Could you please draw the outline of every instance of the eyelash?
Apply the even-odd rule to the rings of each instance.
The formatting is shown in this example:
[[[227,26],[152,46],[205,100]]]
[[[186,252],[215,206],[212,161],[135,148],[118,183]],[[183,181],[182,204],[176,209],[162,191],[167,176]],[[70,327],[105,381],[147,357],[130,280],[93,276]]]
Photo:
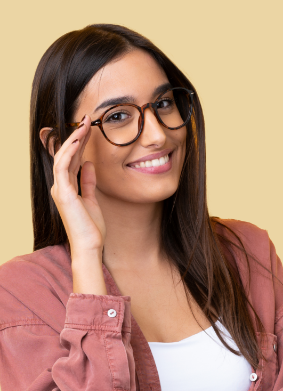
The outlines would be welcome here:
[[[108,121],[113,115],[118,114],[122,114],[120,113],[128,114],[127,112],[123,111],[118,111],[113,113],[112,113],[109,115],[107,117],[104,121],[104,122],[108,122]],[[168,97],[166,98],[161,99],[163,100],[158,101],[158,103],[161,102],[165,101],[169,101],[172,104],[174,101],[174,99]]]
[[[120,113],[124,114],[122,113],[127,114],[129,114],[123,111],[118,111],[113,113],[112,113],[106,118],[104,122],[107,122],[109,118],[111,118],[113,115],[118,114],[122,114]]]

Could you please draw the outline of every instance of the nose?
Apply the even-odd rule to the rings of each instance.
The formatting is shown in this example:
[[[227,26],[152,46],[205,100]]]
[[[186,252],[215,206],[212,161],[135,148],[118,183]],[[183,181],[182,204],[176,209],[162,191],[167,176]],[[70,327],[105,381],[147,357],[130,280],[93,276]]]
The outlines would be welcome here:
[[[164,127],[160,124],[155,114],[154,108],[152,106],[152,102],[142,106],[142,111],[144,119],[142,131],[140,135],[140,141],[143,146],[155,144],[158,145],[163,145],[166,140],[166,135],[164,131]]]

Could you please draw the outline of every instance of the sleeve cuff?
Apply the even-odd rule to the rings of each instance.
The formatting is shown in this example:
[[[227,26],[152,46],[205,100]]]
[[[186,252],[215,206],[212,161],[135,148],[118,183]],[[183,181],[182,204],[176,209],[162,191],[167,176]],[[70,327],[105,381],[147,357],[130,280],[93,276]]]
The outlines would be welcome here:
[[[66,308],[66,313],[65,328],[73,328],[89,330],[105,330],[119,332],[123,330],[130,332],[131,330],[131,313],[130,309],[131,301],[131,296],[98,295],[92,294],[74,293],[72,292],[69,297]]]

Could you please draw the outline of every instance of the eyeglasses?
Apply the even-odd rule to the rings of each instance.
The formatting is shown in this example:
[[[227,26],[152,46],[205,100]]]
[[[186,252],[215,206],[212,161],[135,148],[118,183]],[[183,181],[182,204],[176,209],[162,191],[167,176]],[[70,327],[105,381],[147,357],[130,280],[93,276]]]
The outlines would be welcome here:
[[[150,108],[154,110],[155,117],[160,124],[171,130],[176,130],[186,125],[189,121],[191,117],[193,106],[193,96],[194,92],[182,87],[174,87],[159,95],[155,102],[145,104],[141,107],[137,105],[129,103],[115,105],[108,109],[97,119],[91,122],[91,126],[98,126],[107,141],[116,146],[126,146],[136,141],[141,134],[144,126],[144,115],[145,109]],[[64,125],[68,128],[77,127],[80,123],[68,123]]]

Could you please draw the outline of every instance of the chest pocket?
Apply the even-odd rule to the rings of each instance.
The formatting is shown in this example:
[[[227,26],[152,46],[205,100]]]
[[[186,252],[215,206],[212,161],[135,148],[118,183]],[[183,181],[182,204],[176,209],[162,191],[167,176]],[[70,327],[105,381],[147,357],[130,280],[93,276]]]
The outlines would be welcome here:
[[[277,336],[273,334],[269,333],[264,333],[256,332],[258,342],[260,343],[260,339],[262,336],[261,349],[263,354],[267,361],[260,359],[260,366],[256,372],[258,378],[256,382],[251,386],[250,390],[259,391],[272,391],[275,383],[278,376],[279,369],[277,351]]]

